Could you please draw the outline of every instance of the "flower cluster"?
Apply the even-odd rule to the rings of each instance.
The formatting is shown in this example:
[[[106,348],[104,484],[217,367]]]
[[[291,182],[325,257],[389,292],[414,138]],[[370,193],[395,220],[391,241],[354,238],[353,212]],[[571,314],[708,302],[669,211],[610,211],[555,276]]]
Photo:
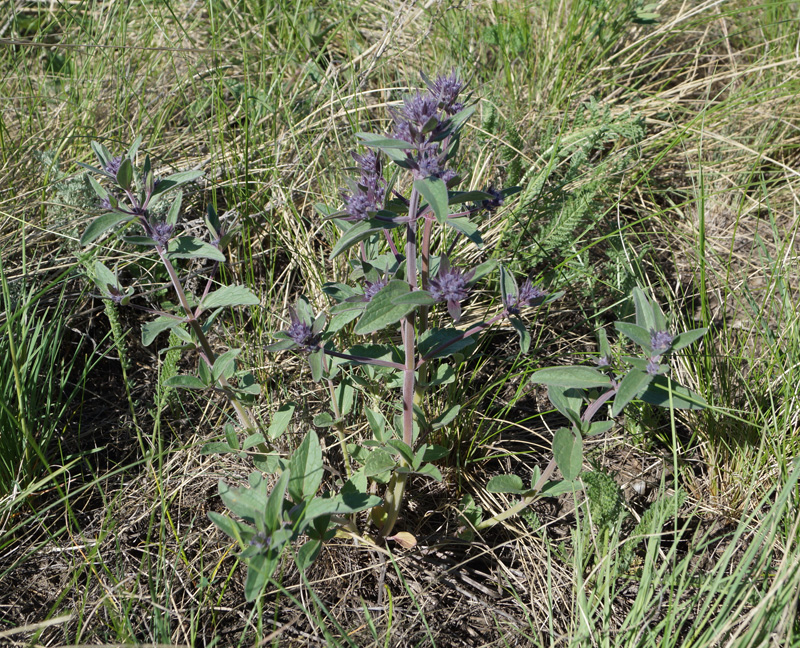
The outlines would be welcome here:
[[[522,307],[538,305],[547,295],[546,292],[533,285],[529,278],[521,286],[517,295],[508,294],[504,304],[509,314],[518,315]]]
[[[461,319],[461,302],[467,298],[469,290],[469,285],[475,273],[474,269],[466,272],[456,268],[450,268],[448,257],[443,257],[436,277],[429,280],[429,291],[433,299],[438,302],[446,301],[449,314],[456,323]]]
[[[318,337],[314,332],[311,324],[302,320],[298,315],[294,308],[289,307],[289,313],[291,322],[289,327],[285,332],[292,341],[304,350],[309,351],[313,351],[317,349],[318,343]]]
[[[345,213],[344,220],[355,221],[362,221],[367,219],[383,206],[386,192],[386,183],[382,175],[382,161],[378,152],[369,151],[362,155],[352,154],[360,170],[360,177],[352,192],[341,191],[341,196],[345,204]]]

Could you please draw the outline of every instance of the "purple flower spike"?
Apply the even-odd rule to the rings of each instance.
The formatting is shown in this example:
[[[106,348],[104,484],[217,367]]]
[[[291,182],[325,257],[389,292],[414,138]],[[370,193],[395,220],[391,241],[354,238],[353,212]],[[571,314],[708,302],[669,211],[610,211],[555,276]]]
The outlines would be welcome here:
[[[341,196],[345,204],[345,211],[348,213],[344,220],[355,221],[361,221],[369,219],[369,211],[374,211],[375,207],[374,202],[367,193],[360,189],[352,193],[341,192]]]
[[[668,350],[674,338],[668,331],[659,331],[651,330],[650,344],[653,352],[659,355]]]
[[[291,323],[286,332],[289,337],[299,346],[307,350],[314,350],[316,347],[316,340],[311,325],[300,320],[294,308],[289,307],[289,311]]]
[[[646,370],[647,373],[654,376],[659,375],[660,364],[652,359],[649,359],[647,363]]]
[[[380,290],[388,284],[388,281],[382,278],[374,282],[369,282],[365,285],[363,301],[366,302],[370,302]]]
[[[533,286],[531,280],[527,279],[520,288],[518,295],[507,295],[507,301],[505,305],[510,314],[519,314],[521,307],[537,305],[539,301],[548,294],[537,287]]]
[[[160,245],[164,248],[172,237],[174,230],[174,225],[164,222],[156,222],[151,226],[150,237]]]
[[[438,302],[446,301],[449,313],[455,322],[461,321],[461,302],[468,297],[469,289],[469,283],[475,274],[474,270],[464,272],[457,268],[450,268],[448,257],[443,257],[436,277],[429,280],[429,291],[434,300]]]
[[[109,160],[104,169],[108,174],[115,178],[118,172],[123,161],[123,156],[117,156]]]
[[[462,103],[456,101],[464,86],[464,82],[459,78],[457,73],[454,69],[449,76],[441,75],[428,86],[431,93],[437,100],[442,109],[449,114],[453,115],[461,111],[464,107]]]

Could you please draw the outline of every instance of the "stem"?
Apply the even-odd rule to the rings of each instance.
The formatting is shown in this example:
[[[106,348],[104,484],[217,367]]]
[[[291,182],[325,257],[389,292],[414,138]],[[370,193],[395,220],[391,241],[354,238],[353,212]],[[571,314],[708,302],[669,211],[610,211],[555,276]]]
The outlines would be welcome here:
[[[216,356],[205,334],[199,321],[193,313],[177,273],[166,255],[165,248],[160,245],[155,245],[156,250],[170,277],[171,282],[175,290],[181,306],[186,314],[186,321],[192,329],[210,366],[213,366]],[[248,409],[235,397],[230,384],[224,376],[219,376],[218,381],[237,414],[241,423],[246,430],[254,432],[258,429]],[[258,449],[267,452],[266,444],[260,444]]]
[[[345,431],[344,426],[340,419],[342,418],[338,403],[335,394],[333,382],[331,379],[327,379],[332,405],[337,422],[334,426],[340,443],[346,472],[348,479],[352,477],[352,471],[350,457],[346,445]],[[328,364],[326,354],[322,355],[325,373],[328,373]]]
[[[415,384],[416,352],[414,322],[414,312],[412,311],[401,321],[401,327],[405,356],[403,387],[403,440],[409,447],[413,447],[413,407],[415,399]],[[406,226],[407,239],[405,248],[407,281],[413,290],[417,287],[417,226],[416,219],[419,202],[419,192],[413,188],[409,201],[409,221]],[[387,487],[385,499],[385,508],[387,516],[380,533],[385,537],[390,534],[398,518],[402,503],[408,475],[394,472]],[[401,460],[401,466],[406,464]]]

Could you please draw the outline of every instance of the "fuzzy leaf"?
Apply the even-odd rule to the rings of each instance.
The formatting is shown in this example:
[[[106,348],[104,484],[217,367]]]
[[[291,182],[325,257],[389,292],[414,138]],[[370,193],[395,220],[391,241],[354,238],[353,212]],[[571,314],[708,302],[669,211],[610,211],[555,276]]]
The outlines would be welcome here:
[[[498,475],[490,479],[486,486],[486,491],[493,493],[506,493],[521,494],[530,491],[524,487],[523,480],[517,475],[509,474],[507,475]]]
[[[556,431],[553,441],[553,454],[557,464],[562,474],[566,480],[574,480],[579,474],[582,467],[583,452],[582,439],[567,428],[561,428]]]
[[[204,175],[204,172],[200,170],[190,170],[176,173],[160,180],[154,188],[153,197],[159,196],[180,186],[198,179]]]
[[[649,331],[635,324],[627,322],[615,322],[614,325],[617,330],[632,340],[641,347],[649,354],[652,350],[650,345],[651,341],[651,336]]]
[[[360,335],[365,335],[382,329],[399,321],[416,308],[416,304],[395,304],[396,299],[410,292],[410,287],[406,282],[399,280],[392,280],[373,297],[355,327],[354,332]]]
[[[192,375],[177,375],[171,377],[164,381],[164,383],[167,387],[190,389],[204,389],[208,386],[197,377]]]
[[[585,389],[597,387],[611,387],[611,381],[609,377],[593,368],[582,366],[567,366],[563,367],[552,367],[539,370],[532,374],[530,381],[535,383],[572,388]]]
[[[676,409],[698,410],[707,408],[708,404],[702,396],[676,383],[663,374],[655,377],[648,387],[639,397],[642,401],[661,407],[669,408],[671,404]],[[672,403],[670,403],[670,390],[672,394]]]
[[[258,305],[261,301],[247,287],[240,285],[231,285],[229,286],[224,286],[209,294],[205,298],[201,303],[202,309],[211,309],[219,307],[243,306]]]
[[[160,316],[156,319],[142,325],[142,344],[147,347],[153,342],[160,333],[173,328],[181,324],[181,320],[177,320],[173,318],[164,316]]]
[[[195,237],[178,237],[170,241],[168,247],[168,256],[171,258],[188,258],[186,259],[199,258],[210,259],[215,261],[224,262],[226,259],[223,253],[213,246]]]
[[[414,181],[414,187],[426,200],[434,212],[437,221],[442,224],[446,222],[449,213],[448,204],[448,191],[445,183],[441,178],[430,177]]]
[[[289,469],[291,476],[288,483],[288,490],[294,502],[298,503],[306,500],[315,495],[324,475],[322,452],[318,437],[315,432],[309,431],[291,458],[289,465]]]
[[[708,329],[706,328],[701,328],[684,332],[676,336],[673,340],[670,349],[674,352],[682,349],[690,345],[697,340],[703,337],[707,333]]]
[[[612,417],[618,416],[626,406],[642,392],[650,383],[655,376],[634,368],[629,371],[622,380],[619,385],[618,390],[614,398],[612,409]]]
[[[82,246],[87,245],[95,240],[105,232],[115,227],[121,223],[129,222],[135,218],[123,214],[109,213],[96,218],[87,228],[84,232],[80,240]]]

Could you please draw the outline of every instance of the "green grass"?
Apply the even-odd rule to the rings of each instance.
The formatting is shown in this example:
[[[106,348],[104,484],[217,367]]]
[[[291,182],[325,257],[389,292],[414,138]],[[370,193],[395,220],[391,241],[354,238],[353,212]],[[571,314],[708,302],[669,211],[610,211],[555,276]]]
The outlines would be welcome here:
[[[3,287],[0,338],[3,387],[0,415],[0,639],[24,645],[155,643],[170,645],[306,645],[312,636],[325,645],[745,646],[798,645],[798,384],[800,377],[796,198],[800,187],[800,74],[797,69],[798,6],[790,1],[662,3],[656,23],[637,23],[635,0],[441,3],[321,2],[142,1],[138,3],[13,4],[0,25],[0,210]],[[335,540],[304,578],[288,560],[277,584],[254,607],[245,604],[234,548],[214,530],[205,513],[218,509],[215,482],[245,477],[246,461],[199,454],[203,443],[220,438],[228,414],[220,401],[195,396],[167,397],[156,376],[176,369],[139,343],[140,314],[120,309],[120,338],[81,270],[96,258],[144,282],[140,305],[163,298],[156,272],[113,236],[88,252],[76,240],[96,211],[76,161],[90,162],[90,139],[120,151],[140,132],[159,172],[201,167],[207,175],[185,195],[186,219],[198,219],[209,202],[242,227],[222,280],[247,283],[267,306],[220,321],[221,343],[239,346],[264,385],[258,412],[263,421],[287,398],[304,404],[298,436],[325,400],[297,360],[263,350],[300,290],[323,309],[322,282],[345,279],[347,267],[327,260],[334,232],[312,212],[317,201],[336,208],[355,131],[384,128],[387,105],[418,84],[418,71],[433,73],[456,66],[468,77],[479,107],[464,140],[461,172],[473,187],[513,179],[523,191],[483,224],[488,250],[457,249],[462,264],[493,256],[568,293],[532,326],[533,354],[519,360],[505,330],[482,346],[473,379],[454,386],[464,409],[442,437],[456,449],[445,469],[447,488],[417,493],[419,507],[407,518],[434,539],[415,551],[384,556]],[[556,513],[544,506],[477,539],[470,547],[436,543],[457,533],[456,503],[467,492],[488,512],[497,513],[510,503],[483,488],[493,473],[511,470],[523,475],[544,461],[556,420],[527,378],[534,369],[595,350],[593,327],[630,314],[625,297],[636,282],[651,288],[679,330],[709,325],[710,335],[677,362],[677,378],[711,402],[710,410],[662,416],[643,408],[590,447],[589,461],[616,478],[627,512],[602,533],[580,493]]]

